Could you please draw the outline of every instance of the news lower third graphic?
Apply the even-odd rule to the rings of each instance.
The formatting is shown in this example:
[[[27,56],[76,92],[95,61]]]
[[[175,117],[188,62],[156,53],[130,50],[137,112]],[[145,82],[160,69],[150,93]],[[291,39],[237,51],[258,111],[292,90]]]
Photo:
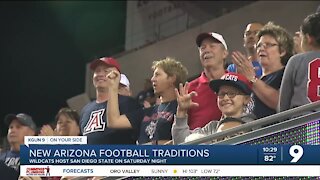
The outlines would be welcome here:
[[[311,145],[180,145],[176,146],[172,145],[155,146],[151,145],[140,146],[134,145],[87,145],[86,137],[44,137],[31,137],[26,137],[26,145],[21,146],[20,157],[21,168],[20,171],[22,176],[320,176],[320,147]]]

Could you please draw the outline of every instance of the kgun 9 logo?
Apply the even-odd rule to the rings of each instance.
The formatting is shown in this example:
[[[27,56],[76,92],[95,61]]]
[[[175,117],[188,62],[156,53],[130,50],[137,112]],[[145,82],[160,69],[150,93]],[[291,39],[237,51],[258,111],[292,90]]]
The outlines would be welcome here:
[[[299,145],[294,145],[292,146],[291,146],[289,150],[289,154],[293,157],[291,161],[289,162],[294,163],[298,162],[301,158],[303,156],[304,152],[303,148]]]

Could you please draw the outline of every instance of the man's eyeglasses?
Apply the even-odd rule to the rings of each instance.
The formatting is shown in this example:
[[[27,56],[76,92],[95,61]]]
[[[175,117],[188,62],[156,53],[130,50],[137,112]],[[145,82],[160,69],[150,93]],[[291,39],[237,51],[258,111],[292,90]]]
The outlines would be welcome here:
[[[278,46],[278,44],[274,43],[258,43],[260,44],[256,44],[255,47],[257,49],[262,47],[266,49],[270,48],[274,46]]]
[[[229,98],[233,98],[237,95],[245,95],[243,93],[237,92],[220,92],[216,95],[220,98],[224,98],[226,94]]]

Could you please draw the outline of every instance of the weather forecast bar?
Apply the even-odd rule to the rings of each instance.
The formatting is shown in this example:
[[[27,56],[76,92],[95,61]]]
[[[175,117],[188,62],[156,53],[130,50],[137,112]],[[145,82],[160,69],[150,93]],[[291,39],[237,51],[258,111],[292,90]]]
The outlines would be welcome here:
[[[194,165],[146,165],[122,166],[120,165],[110,166],[105,165],[103,166],[83,165],[75,166],[71,165],[64,166],[58,165],[54,166],[50,165],[49,166],[43,165],[23,165],[20,170],[22,176],[86,176],[160,176],[229,176],[291,176],[289,177],[298,176],[320,176],[320,166],[306,165],[280,165],[276,166],[266,165]]]

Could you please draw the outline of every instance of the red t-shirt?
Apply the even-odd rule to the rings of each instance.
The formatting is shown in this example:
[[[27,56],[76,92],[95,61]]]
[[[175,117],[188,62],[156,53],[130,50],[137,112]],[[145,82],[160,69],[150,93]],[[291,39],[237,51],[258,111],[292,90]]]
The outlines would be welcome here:
[[[190,109],[188,113],[188,122],[190,129],[194,129],[198,127],[203,127],[209,122],[213,120],[220,120],[221,116],[221,112],[218,107],[217,104],[217,96],[209,86],[209,81],[204,72],[202,72],[200,76],[196,79],[190,82],[188,91],[190,92],[193,91],[197,92],[198,96],[193,96],[192,101],[199,104],[199,107],[195,107]]]

